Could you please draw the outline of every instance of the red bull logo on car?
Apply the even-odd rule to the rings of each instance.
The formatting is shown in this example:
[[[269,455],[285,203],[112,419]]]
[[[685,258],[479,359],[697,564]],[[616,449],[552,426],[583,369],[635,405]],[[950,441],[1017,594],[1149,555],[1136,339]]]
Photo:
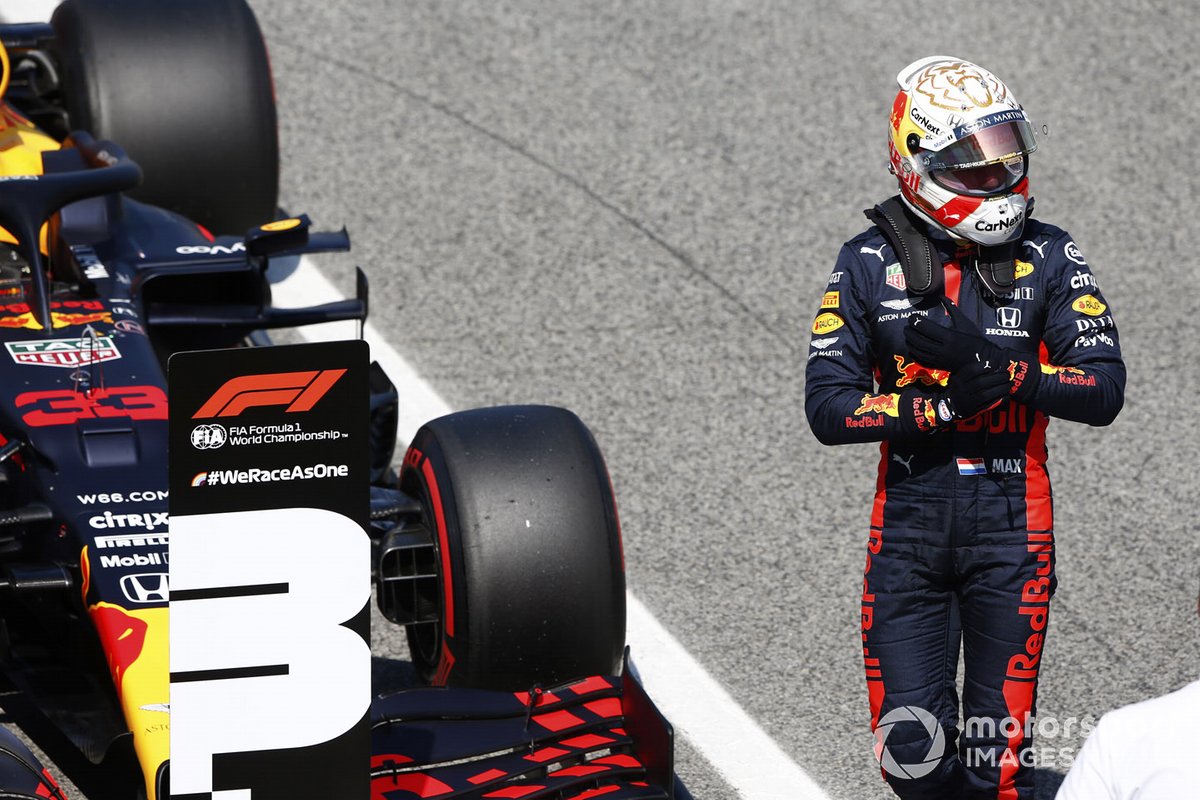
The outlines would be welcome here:
[[[145,643],[148,626],[146,621],[133,616],[120,607],[106,603],[100,603],[90,607],[89,612],[97,628],[105,642],[106,657],[119,695],[121,691],[125,676],[141,655]]]
[[[100,300],[79,300],[73,301],[51,302],[51,326],[56,329],[99,323],[113,323],[111,314]],[[0,306],[0,329],[20,329],[43,330],[43,326],[36,320],[31,308],[27,303],[21,302]]]
[[[82,587],[88,611],[101,642],[120,704],[148,783],[152,786],[158,767],[169,758],[169,671],[168,618],[165,571],[160,587],[152,581],[154,574],[142,569],[136,574],[122,572],[120,586],[125,601],[144,604],[135,610],[107,601],[90,599],[93,577],[89,548],[85,547],[81,554]],[[153,591],[139,592],[139,588],[143,590],[161,589],[161,594],[155,595]]]

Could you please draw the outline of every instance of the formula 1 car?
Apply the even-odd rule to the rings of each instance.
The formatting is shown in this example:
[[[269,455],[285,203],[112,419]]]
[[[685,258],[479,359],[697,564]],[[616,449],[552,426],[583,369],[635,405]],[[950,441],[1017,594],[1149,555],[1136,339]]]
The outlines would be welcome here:
[[[263,39],[245,0],[65,0],[49,23],[2,25],[0,37],[0,358],[0,670],[11,686],[2,701],[10,715],[18,707],[76,750],[82,774],[68,774],[95,799],[170,797],[167,614],[169,602],[168,361],[178,351],[268,345],[267,330],[367,317],[367,281],[360,269],[357,298],[297,310],[272,307],[268,267],[306,254],[349,249],[346,232],[316,232],[306,217],[277,213],[277,149],[273,93]],[[615,503],[603,459],[587,427],[569,410],[536,406],[477,409],[433,420],[419,430],[398,472],[393,467],[398,395],[385,374],[376,364],[370,371],[371,541],[376,600],[386,619],[406,627],[414,667],[431,688],[379,687],[372,708],[371,797],[652,798],[689,796],[673,774],[671,732],[624,661],[624,572]],[[0,745],[0,794],[6,797],[64,797],[32,752],[5,732]]]

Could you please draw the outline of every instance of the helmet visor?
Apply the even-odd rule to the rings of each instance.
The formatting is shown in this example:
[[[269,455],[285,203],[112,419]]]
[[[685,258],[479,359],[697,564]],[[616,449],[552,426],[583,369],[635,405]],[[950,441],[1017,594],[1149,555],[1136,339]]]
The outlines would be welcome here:
[[[1028,159],[1022,156],[994,163],[962,168],[931,171],[930,176],[934,182],[959,195],[978,196],[987,196],[1009,192],[1026,177]]]
[[[930,172],[941,170],[954,170],[982,166],[1012,159],[1032,153],[1037,147],[1033,128],[1022,112],[1018,111],[994,115],[958,129],[954,133],[961,137],[941,150],[921,152],[923,166]],[[979,128],[968,133],[967,128]]]

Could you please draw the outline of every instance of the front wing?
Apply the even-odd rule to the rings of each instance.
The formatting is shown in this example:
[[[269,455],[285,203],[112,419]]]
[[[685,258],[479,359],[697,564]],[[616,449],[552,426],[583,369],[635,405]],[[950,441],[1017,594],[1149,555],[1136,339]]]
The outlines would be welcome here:
[[[631,673],[627,657],[623,677],[594,677],[557,687],[512,693],[467,689],[425,688],[399,691],[377,697],[373,710],[371,800],[401,800],[405,798],[438,798],[538,800],[545,798],[568,800],[603,797],[607,800],[691,800],[691,796],[673,774],[673,731]]]

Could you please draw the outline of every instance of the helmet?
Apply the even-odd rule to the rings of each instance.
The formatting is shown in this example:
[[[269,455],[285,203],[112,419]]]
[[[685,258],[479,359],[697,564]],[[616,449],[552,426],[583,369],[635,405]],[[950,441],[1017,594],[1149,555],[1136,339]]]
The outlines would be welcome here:
[[[1029,200],[1028,155],[1036,149],[1033,127],[1025,112],[1003,83],[990,72],[970,62],[947,56],[932,56],[914,62],[896,76],[900,89],[893,104],[890,129],[890,168],[899,180],[901,198],[919,216],[954,237],[989,246],[1013,241],[1021,236]]]

